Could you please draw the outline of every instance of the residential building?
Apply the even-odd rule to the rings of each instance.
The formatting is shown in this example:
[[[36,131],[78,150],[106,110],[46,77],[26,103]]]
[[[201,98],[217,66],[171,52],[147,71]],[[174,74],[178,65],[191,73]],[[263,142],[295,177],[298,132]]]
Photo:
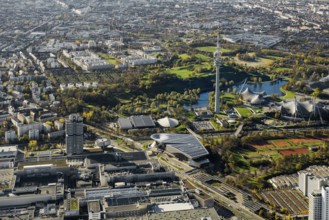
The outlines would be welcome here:
[[[16,132],[13,130],[8,130],[10,131],[6,131],[5,134],[5,140],[8,144],[9,143],[13,141],[17,138],[16,136]]]
[[[37,129],[32,129],[30,130],[29,131],[29,139],[32,140],[39,140],[39,130]]]

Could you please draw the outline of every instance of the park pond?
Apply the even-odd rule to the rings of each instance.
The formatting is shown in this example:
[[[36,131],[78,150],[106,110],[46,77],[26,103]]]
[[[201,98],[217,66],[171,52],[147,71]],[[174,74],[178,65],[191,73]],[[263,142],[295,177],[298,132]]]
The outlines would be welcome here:
[[[236,89],[237,92],[241,92],[240,91],[243,86],[242,92],[248,87],[251,91],[258,92],[266,91],[264,92],[268,95],[270,95],[275,94],[280,96],[284,95],[281,91],[281,87],[286,84],[286,80],[278,79],[280,80],[272,81],[268,81],[260,83],[246,83],[244,86],[243,83],[236,85],[235,85],[230,88]],[[199,100],[198,98],[197,104],[192,105],[193,108],[198,108],[207,107],[209,104],[209,91],[205,92],[200,93]],[[188,107],[190,106],[186,106],[184,107]]]

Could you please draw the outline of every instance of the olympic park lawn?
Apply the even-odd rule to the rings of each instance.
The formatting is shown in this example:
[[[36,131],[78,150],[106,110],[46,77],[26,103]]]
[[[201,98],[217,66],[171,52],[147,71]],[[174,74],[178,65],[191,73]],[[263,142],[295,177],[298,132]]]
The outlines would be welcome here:
[[[239,115],[243,118],[246,118],[251,116],[252,115],[252,111],[251,113],[250,109],[243,107],[238,107],[234,108],[238,114]]]
[[[214,53],[216,50],[216,46],[206,46],[202,47],[196,47],[195,49],[202,52],[207,52]],[[223,52],[232,52],[232,50],[224,48],[220,48],[220,51]]]

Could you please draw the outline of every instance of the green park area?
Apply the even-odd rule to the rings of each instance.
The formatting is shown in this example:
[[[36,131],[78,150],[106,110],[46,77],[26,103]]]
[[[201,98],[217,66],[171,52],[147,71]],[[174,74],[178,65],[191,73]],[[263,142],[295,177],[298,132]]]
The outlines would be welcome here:
[[[244,147],[233,150],[231,157],[234,165],[233,169],[235,173],[243,174],[247,172],[252,172],[256,174],[255,179],[250,179],[250,183],[254,184],[253,187],[261,187],[261,183],[256,180],[269,175],[264,168],[269,167],[284,166],[283,163],[289,163],[289,158],[293,158],[294,163],[292,163],[293,169],[301,169],[300,167],[309,160],[316,158],[319,150],[314,152],[310,149],[315,149],[324,148],[326,140],[311,137],[307,138],[295,137],[293,138],[271,139],[252,142],[245,145]],[[281,162],[283,164],[277,164]]]
[[[191,56],[185,53],[184,54],[180,54],[179,57],[179,58],[183,60],[187,60],[191,58]]]
[[[281,59],[281,57],[272,55],[263,55],[265,56],[255,57],[257,58],[253,61],[249,61],[241,60],[235,56],[229,56],[232,60],[233,58],[234,63],[245,66],[250,67],[258,68],[259,67],[269,67],[277,60]],[[202,47],[196,47],[196,50],[203,52],[212,53],[216,51],[216,47],[214,46],[206,46]],[[222,48],[220,49],[222,53],[228,53],[233,52],[233,50],[224,48]],[[256,56],[255,53],[249,53],[250,55],[253,54]],[[210,57],[207,58],[211,59]]]
[[[251,116],[252,115],[252,111],[251,113],[250,109],[243,107],[236,107],[238,108],[234,108],[239,115],[243,118],[247,118]]]
[[[256,58],[256,60],[254,61],[248,61],[240,60],[236,57],[234,57],[234,62],[237,64],[241,65],[245,65],[249,67],[267,67],[271,66],[274,62],[274,60],[272,59],[265,58],[259,57],[261,58]]]
[[[296,97],[296,93],[292,91],[289,91],[285,89],[282,87],[280,89],[285,95],[280,98],[283,100],[287,100],[292,99]]]
[[[214,59],[210,57],[202,54],[196,54],[195,56],[205,62],[210,62]]]
[[[211,70],[212,67],[211,64],[212,63],[204,62],[200,64],[192,64],[183,66],[175,67],[168,69],[168,71],[170,74],[174,74],[179,78],[183,79],[187,79],[193,77],[203,77],[208,76],[213,74]]]
[[[191,78],[189,77],[195,76],[195,74],[192,69],[188,66],[179,66],[181,67],[176,67],[169,69],[169,73],[174,74],[178,77],[184,79]]]
[[[292,71],[292,69],[291,68],[283,67],[277,67],[272,70],[276,73],[291,73]]]
[[[216,46],[206,46],[202,47],[196,47],[197,50],[202,52],[206,52],[213,53],[216,51]],[[220,51],[223,52],[232,52],[232,50],[224,48],[220,48]]]

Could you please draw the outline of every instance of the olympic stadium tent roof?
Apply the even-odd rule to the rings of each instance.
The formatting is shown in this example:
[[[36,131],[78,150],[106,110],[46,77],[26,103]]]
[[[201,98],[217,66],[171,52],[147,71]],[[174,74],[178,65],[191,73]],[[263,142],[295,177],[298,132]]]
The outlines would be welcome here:
[[[327,108],[323,105],[316,103],[312,101],[306,101],[302,102],[295,100],[291,100],[293,101],[283,101],[281,104],[281,114],[291,116],[303,118],[310,117],[310,116],[317,117],[321,114],[321,117],[326,117],[329,113]]]
[[[160,134],[155,134],[151,135],[151,138],[158,143],[165,145],[166,145],[166,150],[170,151],[172,153],[180,153],[193,160],[205,156],[209,155],[208,151],[205,148],[197,138],[190,134],[176,134],[162,133]]]
[[[265,95],[265,92],[255,92],[251,90],[247,87],[241,94],[243,98],[244,101],[254,105],[262,104],[261,103],[265,101],[264,100],[263,96]]]
[[[179,122],[175,119],[166,117],[164,118],[162,118],[157,121],[159,124],[161,126],[165,128],[172,128],[178,126]]]
[[[325,90],[323,89],[328,89],[329,87],[329,75],[325,77],[324,77],[317,81],[313,82],[312,82],[309,84],[311,88],[316,89],[314,88],[319,88]]]
[[[319,80],[321,82],[329,82],[329,75],[325,77],[324,77]]]

